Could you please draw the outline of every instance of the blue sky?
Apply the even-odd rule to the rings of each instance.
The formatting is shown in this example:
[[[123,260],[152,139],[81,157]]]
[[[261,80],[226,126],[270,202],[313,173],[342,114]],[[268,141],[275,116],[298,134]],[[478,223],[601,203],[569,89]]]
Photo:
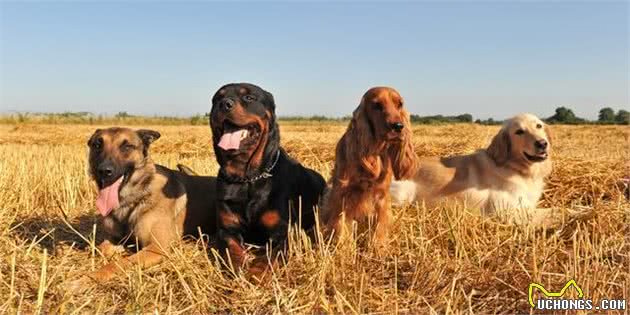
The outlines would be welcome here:
[[[88,111],[96,113],[115,113],[119,111],[141,114],[187,115],[209,111],[209,98],[223,83],[248,81],[259,85],[275,94],[278,115],[325,115],[340,116],[350,114],[367,88],[377,85],[394,86],[401,92],[411,112],[422,115],[470,113],[477,118],[503,118],[525,111],[548,117],[557,106],[571,106],[579,116],[594,118],[602,105],[628,109],[629,10],[627,2],[538,2],[447,2],[294,3],[198,2],[179,3],[127,2],[99,3],[62,2],[1,3],[0,111]]]

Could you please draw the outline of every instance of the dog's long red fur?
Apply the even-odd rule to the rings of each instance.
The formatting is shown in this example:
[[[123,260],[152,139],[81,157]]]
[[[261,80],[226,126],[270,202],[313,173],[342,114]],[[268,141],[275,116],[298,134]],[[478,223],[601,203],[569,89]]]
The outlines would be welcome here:
[[[376,216],[376,227],[374,239],[381,246],[386,239],[391,218],[389,195],[389,187],[393,176],[397,179],[409,178],[414,175],[417,168],[417,157],[413,150],[411,139],[412,132],[408,113],[403,107],[403,100],[395,89],[384,87],[375,87],[365,93],[359,106],[355,109],[350,125],[336,146],[336,159],[331,181],[332,186],[325,198],[323,217],[324,222],[329,229],[338,233],[347,224],[354,220],[359,221],[368,217]],[[404,125],[398,133],[390,126],[397,123]],[[341,218],[345,214],[345,222]]]

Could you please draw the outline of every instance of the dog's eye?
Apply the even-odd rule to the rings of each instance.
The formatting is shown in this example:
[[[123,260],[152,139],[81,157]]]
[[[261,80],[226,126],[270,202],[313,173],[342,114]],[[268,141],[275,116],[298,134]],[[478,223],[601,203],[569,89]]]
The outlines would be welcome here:
[[[383,111],[383,105],[381,103],[377,102],[373,104],[373,106],[375,110],[379,111]]]
[[[398,109],[401,109],[403,106],[403,102],[402,101],[397,104]]]
[[[131,144],[126,140],[120,145],[120,147],[121,151],[126,152],[127,152],[135,148],[135,146]]]
[[[543,127],[542,124],[537,124],[536,127],[537,129],[541,129]]]
[[[102,138],[98,138],[93,141],[92,146],[95,149],[101,149],[103,145],[103,140]]]
[[[524,130],[522,129],[518,129],[515,133],[516,135],[520,135],[524,134]]]
[[[256,97],[254,95],[248,94],[243,96],[243,100],[246,102],[252,102],[256,100]]]

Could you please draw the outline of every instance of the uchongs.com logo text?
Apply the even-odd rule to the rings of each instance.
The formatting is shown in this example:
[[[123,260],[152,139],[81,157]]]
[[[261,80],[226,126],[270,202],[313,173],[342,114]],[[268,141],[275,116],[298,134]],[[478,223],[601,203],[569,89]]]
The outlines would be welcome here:
[[[605,299],[595,302],[592,299],[584,298],[584,294],[582,290],[577,284],[575,280],[569,280],[560,291],[555,292],[551,292],[546,289],[539,283],[530,283],[528,290],[528,300],[531,307],[537,310],[600,310],[604,311],[609,310],[626,310],[627,305],[626,300],[620,299]],[[578,299],[572,299],[564,298],[564,296],[570,287],[573,287],[577,292]],[[535,301],[533,295],[534,289],[538,289],[543,297],[536,299]]]

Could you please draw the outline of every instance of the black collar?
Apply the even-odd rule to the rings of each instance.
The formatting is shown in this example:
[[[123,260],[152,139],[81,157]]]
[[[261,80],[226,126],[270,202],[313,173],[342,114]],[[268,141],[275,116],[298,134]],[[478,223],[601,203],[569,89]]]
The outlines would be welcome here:
[[[221,168],[219,171],[218,177],[223,180],[230,183],[253,183],[261,179],[267,178],[271,178],[273,176],[271,172],[274,168],[279,160],[280,154],[280,150],[278,150],[275,155],[275,157],[271,165],[267,167],[259,174],[255,176],[251,177],[238,177],[230,176],[225,173],[224,168]]]

